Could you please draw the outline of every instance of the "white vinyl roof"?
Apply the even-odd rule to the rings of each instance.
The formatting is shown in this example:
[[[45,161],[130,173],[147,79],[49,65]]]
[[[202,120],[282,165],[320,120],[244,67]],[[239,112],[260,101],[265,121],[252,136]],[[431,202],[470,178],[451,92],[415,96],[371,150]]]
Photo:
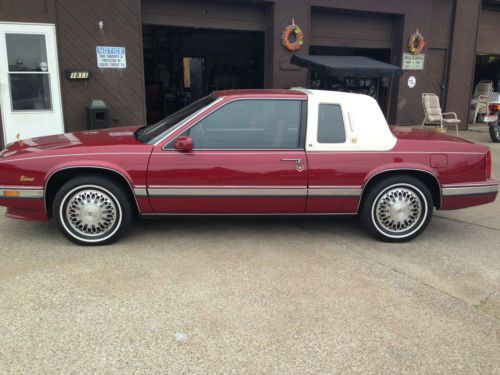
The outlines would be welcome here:
[[[370,96],[358,94],[330,91],[298,89],[293,89],[302,91],[308,95],[308,125],[306,141],[306,149],[309,151],[328,151],[332,150],[341,151],[390,151],[395,145],[397,140],[390,130],[386,120],[376,100]],[[326,144],[317,142],[318,109],[320,104],[336,104],[341,106],[346,134],[346,142],[341,144]]]

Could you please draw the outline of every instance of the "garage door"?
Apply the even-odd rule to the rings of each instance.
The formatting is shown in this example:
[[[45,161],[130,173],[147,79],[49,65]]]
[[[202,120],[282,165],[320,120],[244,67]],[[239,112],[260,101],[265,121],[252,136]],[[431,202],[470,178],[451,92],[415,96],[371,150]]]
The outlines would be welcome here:
[[[353,13],[344,12],[313,7],[311,15],[311,46],[318,46],[344,47],[363,48],[392,48],[392,20],[389,15],[357,12]]]
[[[480,19],[478,34],[477,52],[485,54],[500,55],[500,12],[496,11],[482,9]]]
[[[234,30],[265,31],[266,26],[265,19],[265,6],[261,4],[227,2],[208,0],[203,1],[199,0],[186,0],[182,1],[174,0],[141,0],[143,24],[170,26],[221,29]]]

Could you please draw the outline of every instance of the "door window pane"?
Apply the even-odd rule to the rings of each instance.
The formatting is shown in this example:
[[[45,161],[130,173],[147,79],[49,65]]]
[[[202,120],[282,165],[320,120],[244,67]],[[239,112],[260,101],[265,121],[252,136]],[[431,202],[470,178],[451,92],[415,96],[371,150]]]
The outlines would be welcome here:
[[[48,67],[47,62],[46,44],[44,35],[28,34],[6,34],[6,39],[8,62],[10,72],[17,72],[21,71],[30,72],[46,72]]]
[[[318,143],[345,143],[346,139],[346,136],[341,107],[339,105],[331,104],[320,104],[319,107],[318,130],[318,138],[317,136]]]
[[[194,149],[297,149],[299,145],[301,110],[301,101],[289,100],[240,100],[226,105],[192,127],[187,134],[193,139]]]
[[[12,102],[12,111],[29,110],[50,110],[52,106],[50,91],[49,74],[27,74],[9,73]]]

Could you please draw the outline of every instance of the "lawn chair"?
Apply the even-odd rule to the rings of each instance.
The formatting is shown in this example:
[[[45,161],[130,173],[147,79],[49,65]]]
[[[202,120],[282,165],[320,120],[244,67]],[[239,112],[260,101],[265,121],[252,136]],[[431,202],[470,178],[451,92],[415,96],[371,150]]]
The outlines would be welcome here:
[[[429,125],[440,126],[443,133],[444,131],[444,125],[455,126],[457,137],[458,135],[458,127],[461,122],[457,117],[457,114],[454,112],[442,113],[439,101],[439,97],[432,93],[422,93],[422,101],[424,113],[424,119],[422,123],[420,128],[424,128],[424,125]]]
[[[493,91],[493,81],[480,81],[476,87],[475,94],[471,101],[471,116],[473,112],[473,119],[471,119],[475,125],[477,121],[478,114],[487,114]]]

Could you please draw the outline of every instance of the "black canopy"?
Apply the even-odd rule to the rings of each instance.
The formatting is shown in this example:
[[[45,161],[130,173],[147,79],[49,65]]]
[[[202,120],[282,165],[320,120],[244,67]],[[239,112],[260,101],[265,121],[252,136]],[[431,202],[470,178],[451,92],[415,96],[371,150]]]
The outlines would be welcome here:
[[[346,77],[373,78],[377,78],[385,76],[395,76],[399,77],[403,74],[403,70],[399,67],[362,56],[301,56],[293,55],[291,59],[292,64],[307,68],[314,71],[325,72],[333,76]]]

